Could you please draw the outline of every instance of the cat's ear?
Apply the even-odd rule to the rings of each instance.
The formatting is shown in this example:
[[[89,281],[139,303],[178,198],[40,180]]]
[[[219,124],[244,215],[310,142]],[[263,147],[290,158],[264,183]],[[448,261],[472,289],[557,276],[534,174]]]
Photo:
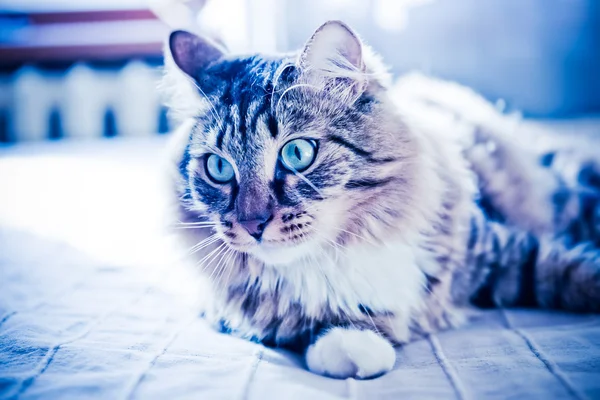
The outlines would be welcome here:
[[[179,30],[171,33],[169,40],[169,48],[173,59],[176,65],[185,73],[192,78],[196,78],[198,73],[214,62],[225,56],[225,51],[220,45],[205,37],[200,37],[186,31]]]
[[[359,92],[363,90],[366,84],[366,69],[363,57],[363,45],[361,41],[351,28],[341,21],[328,21],[318,28],[306,44],[299,57],[298,62],[300,69],[315,77],[325,81],[330,80],[342,81],[349,85],[353,92]]]

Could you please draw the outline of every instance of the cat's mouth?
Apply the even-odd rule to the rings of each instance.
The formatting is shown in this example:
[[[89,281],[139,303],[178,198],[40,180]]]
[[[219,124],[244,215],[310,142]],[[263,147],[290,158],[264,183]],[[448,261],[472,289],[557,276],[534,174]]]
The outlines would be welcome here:
[[[292,264],[302,259],[305,259],[312,255],[317,250],[319,245],[316,240],[312,235],[304,235],[303,241],[291,240],[275,240],[263,239],[259,241],[239,242],[226,237],[224,239],[229,247],[239,252],[246,253],[252,256],[267,265],[278,266]]]
[[[308,239],[299,243],[272,241],[265,241],[258,243],[247,250],[247,253],[258,259],[267,265],[276,266],[283,266],[293,264],[303,259],[305,259],[315,252],[316,248],[318,247],[314,240]]]
[[[245,220],[241,222],[235,219],[231,221],[221,221],[217,228],[222,240],[232,249],[249,255],[267,265],[279,266],[293,264],[312,255],[318,250],[320,243],[316,243],[319,236],[314,227],[315,217],[307,212],[295,210],[289,211],[285,213],[278,213],[263,223],[257,225],[255,220]]]

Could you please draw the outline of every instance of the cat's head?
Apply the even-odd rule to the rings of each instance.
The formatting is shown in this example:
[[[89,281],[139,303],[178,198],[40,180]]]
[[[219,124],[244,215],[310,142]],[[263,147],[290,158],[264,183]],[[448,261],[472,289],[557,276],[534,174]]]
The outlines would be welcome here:
[[[233,249],[247,253],[270,265],[287,264],[343,242],[354,240],[379,240],[409,220],[413,208],[417,206],[415,153],[417,147],[387,95],[387,75],[378,60],[351,29],[342,22],[332,21],[321,26],[299,53],[291,55],[269,56],[262,55],[242,56],[230,55],[215,42],[180,30],[171,34],[169,43],[172,68],[184,72],[192,83],[197,102],[184,104],[179,107],[190,110],[194,125],[180,163],[182,182],[182,200],[189,211],[215,223],[217,233]]]

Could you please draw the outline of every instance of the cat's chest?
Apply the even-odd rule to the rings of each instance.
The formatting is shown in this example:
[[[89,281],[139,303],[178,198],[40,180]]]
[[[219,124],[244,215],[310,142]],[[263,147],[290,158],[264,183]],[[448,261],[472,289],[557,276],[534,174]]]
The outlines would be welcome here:
[[[407,340],[410,321],[424,307],[427,294],[425,287],[426,279],[423,270],[423,256],[412,247],[397,243],[377,248],[370,247],[354,248],[344,253],[322,255],[293,265],[258,268],[258,273],[243,277],[243,284],[216,293],[227,293],[226,297],[218,296],[221,300],[208,318],[227,323],[227,331],[243,337],[272,341],[276,343],[288,343],[295,340],[304,333],[314,334],[318,329],[332,325],[348,323],[370,326],[376,324],[399,342]],[[378,316],[384,318],[378,324]],[[247,271],[253,269],[249,265]]]
[[[425,276],[418,264],[419,255],[411,247],[401,243],[393,243],[383,247],[366,246],[354,248],[343,253],[327,253],[313,259],[280,268],[266,268],[261,275],[261,285],[264,292],[278,288],[279,301],[285,304],[300,304],[305,315],[310,318],[320,318],[324,313],[324,308],[350,316],[361,316],[366,307],[375,312],[389,312],[407,315],[423,303]],[[282,287],[281,282],[286,282]]]

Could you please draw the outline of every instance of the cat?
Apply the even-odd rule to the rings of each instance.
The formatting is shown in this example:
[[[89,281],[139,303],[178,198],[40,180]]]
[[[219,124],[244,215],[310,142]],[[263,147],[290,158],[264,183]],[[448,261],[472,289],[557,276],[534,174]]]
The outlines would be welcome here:
[[[181,241],[191,246],[192,258],[210,284],[210,303],[203,314],[217,329],[257,342],[301,351],[309,371],[335,378],[372,378],[390,371],[397,360],[394,347],[439,330],[454,327],[464,321],[462,309],[473,304],[484,306],[537,306],[589,312],[600,312],[600,227],[582,209],[600,211],[599,190],[569,184],[558,172],[518,148],[502,131],[473,123],[473,129],[455,132],[418,115],[417,111],[394,97],[391,80],[379,57],[342,21],[330,21],[319,27],[299,53],[272,55],[232,55],[211,39],[180,30],[171,34],[166,52],[164,85],[169,96],[168,106],[184,120],[173,141],[173,188]]]

